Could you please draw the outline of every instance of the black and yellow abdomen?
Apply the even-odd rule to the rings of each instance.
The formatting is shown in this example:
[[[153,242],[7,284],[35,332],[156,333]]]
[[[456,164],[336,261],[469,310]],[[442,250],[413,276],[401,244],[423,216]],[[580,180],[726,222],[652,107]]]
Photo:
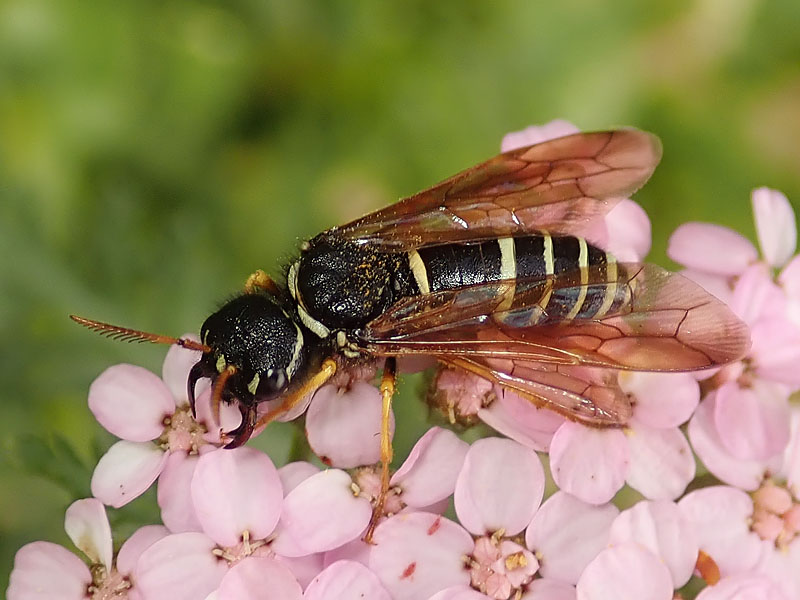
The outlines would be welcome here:
[[[373,246],[361,245],[331,236],[312,240],[298,262],[289,270],[289,288],[298,303],[300,317],[309,329],[321,337],[327,337],[331,331],[354,330],[365,326],[402,298],[500,282],[514,283],[497,287],[499,300],[495,318],[509,327],[523,327],[554,321],[599,317],[618,307],[630,297],[628,291],[616,283],[617,264],[613,256],[580,238],[571,236],[553,236],[544,233],[540,235],[505,237],[477,242],[444,244],[403,252],[376,251]]]
[[[578,237],[542,235],[507,237],[467,244],[454,244],[425,248],[408,252],[409,262],[414,278],[421,293],[434,293],[466,286],[503,281],[515,281],[513,286],[498,287],[498,293],[505,296],[498,306],[498,318],[509,326],[528,326],[545,322],[599,317],[620,306],[628,297],[627,289],[616,284],[618,266],[613,256]]]

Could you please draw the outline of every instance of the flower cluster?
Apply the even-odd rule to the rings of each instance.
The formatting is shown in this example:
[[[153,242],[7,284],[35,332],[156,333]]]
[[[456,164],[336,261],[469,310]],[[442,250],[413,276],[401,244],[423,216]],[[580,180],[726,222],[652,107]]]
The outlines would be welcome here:
[[[305,409],[306,436],[319,462],[294,461],[277,469],[268,454],[254,448],[223,449],[220,431],[236,428],[239,411],[224,405],[219,425],[211,415],[210,390],[198,389],[196,418],[188,406],[184,383],[198,353],[174,346],[166,356],[162,378],[136,366],[120,365],[108,369],[90,386],[89,407],[104,427],[121,438],[98,463],[92,481],[93,498],[75,501],[66,512],[65,530],[86,560],[51,542],[32,542],[18,551],[7,594],[9,600],[111,598],[197,600],[209,599],[418,600],[643,600],[747,598],[785,600],[800,597],[800,411],[789,399],[800,387],[800,258],[795,256],[794,214],[785,196],[764,188],[752,194],[762,256],[744,237],[716,225],[686,224],[670,240],[669,255],[687,268],[686,274],[727,302],[753,330],[753,349],[739,363],[701,374],[622,373],[618,382],[632,400],[633,414],[624,429],[594,430],[538,408],[523,398],[470,375],[443,369],[436,374],[436,395],[453,421],[487,424],[502,435],[468,443],[446,428],[429,428],[394,474],[371,544],[364,541],[380,489],[380,392],[364,380],[324,386],[287,419]],[[650,249],[649,220],[635,203],[623,200],[593,235],[626,261],[640,261]],[[157,482],[162,524],[142,526],[115,552],[105,506],[120,508]],[[578,131],[561,121],[507,136],[503,150]]]

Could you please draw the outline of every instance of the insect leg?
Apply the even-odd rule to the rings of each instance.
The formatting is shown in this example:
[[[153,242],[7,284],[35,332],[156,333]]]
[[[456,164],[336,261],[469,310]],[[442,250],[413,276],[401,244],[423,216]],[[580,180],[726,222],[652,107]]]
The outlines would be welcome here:
[[[262,270],[258,269],[249,276],[245,284],[245,292],[249,294],[256,292],[258,289],[262,289],[274,296],[278,296],[280,292],[275,282]]]
[[[304,398],[313,393],[323,385],[336,373],[337,367],[335,360],[329,358],[323,362],[319,371],[313,376],[308,379],[298,388],[289,393],[278,406],[269,411],[260,418],[255,425],[254,430],[262,428],[279,416],[287,412]]]
[[[371,543],[375,528],[382,514],[390,482],[390,467],[393,457],[393,451],[390,427],[391,404],[396,385],[396,358],[388,357],[385,362],[380,388],[382,399],[381,434],[381,487],[364,540],[366,543]]]

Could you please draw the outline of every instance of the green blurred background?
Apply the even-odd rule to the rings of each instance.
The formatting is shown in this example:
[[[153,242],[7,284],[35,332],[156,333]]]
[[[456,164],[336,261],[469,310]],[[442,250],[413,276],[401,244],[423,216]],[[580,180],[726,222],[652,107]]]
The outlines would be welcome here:
[[[15,549],[37,538],[64,543],[63,510],[74,498],[87,495],[92,465],[113,440],[96,425],[86,406],[87,385],[107,366],[124,360],[159,370],[165,348],[117,344],[83,330],[66,319],[69,312],[172,335],[196,330],[209,312],[259,266],[275,273],[303,238],[423,188],[496,152],[503,133],[562,116],[587,130],[629,124],[658,133],[666,147],[662,165],[638,198],[653,218],[653,261],[665,264],[666,239],[679,223],[692,219],[720,221],[753,237],[748,193],[756,185],[771,185],[800,200],[800,4],[796,0],[614,1],[423,1],[396,3],[293,0],[163,1],[0,0],[0,395],[0,588],[5,589]],[[121,533],[156,517],[152,493],[112,516]],[[404,454],[421,428],[421,403],[400,401],[400,455]],[[283,426],[265,442],[279,463],[287,454],[291,430]],[[408,384],[403,397],[413,398],[416,386]]]

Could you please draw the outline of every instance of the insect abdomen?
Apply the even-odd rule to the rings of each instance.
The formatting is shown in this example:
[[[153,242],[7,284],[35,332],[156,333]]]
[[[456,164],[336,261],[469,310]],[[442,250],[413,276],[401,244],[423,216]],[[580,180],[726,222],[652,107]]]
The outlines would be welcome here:
[[[431,247],[409,252],[409,263],[416,283],[422,293],[436,292],[496,281],[515,281],[514,286],[498,287],[498,293],[504,296],[498,307],[498,318],[512,326],[528,326],[546,321],[598,317],[618,308],[627,298],[624,286],[615,284],[617,265],[613,256],[577,237],[544,235],[508,237],[467,244],[451,244]],[[540,297],[531,305],[531,297],[538,293]],[[547,282],[557,280],[560,284],[554,287]],[[598,281],[598,274],[602,275],[602,281]]]

